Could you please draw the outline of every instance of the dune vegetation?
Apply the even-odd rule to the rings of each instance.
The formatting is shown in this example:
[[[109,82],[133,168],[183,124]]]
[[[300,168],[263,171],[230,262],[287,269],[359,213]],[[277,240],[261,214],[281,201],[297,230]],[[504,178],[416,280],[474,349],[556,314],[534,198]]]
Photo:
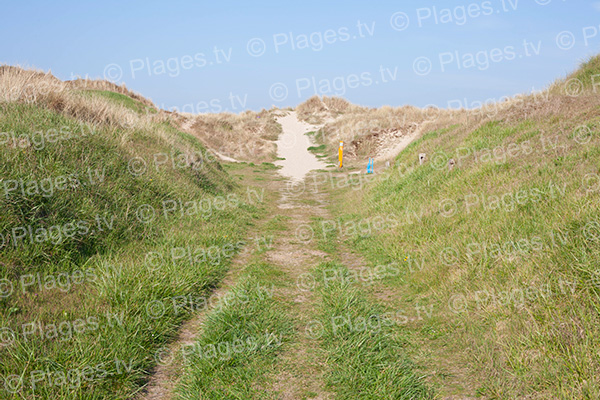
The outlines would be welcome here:
[[[591,77],[600,75],[600,58],[592,58],[571,75],[554,83],[545,92],[516,98],[492,108],[461,112],[457,119],[444,116],[396,157],[389,169],[381,169],[379,176],[364,184],[333,191],[332,213],[339,216],[343,241],[366,257],[370,268],[379,265],[401,265],[399,275],[376,280],[373,291],[395,310],[421,310],[420,317],[402,328],[413,345],[410,355],[433,387],[442,395],[460,394],[488,398],[598,398],[600,394],[599,321],[600,269],[600,216],[598,207],[600,192],[600,101]],[[364,222],[358,233],[342,227],[357,225]],[[426,163],[419,165],[419,153],[426,153]]]
[[[196,115],[186,114],[179,118],[181,126],[193,135],[197,137],[211,149],[216,151],[220,155],[240,161],[253,162],[270,162],[276,159],[276,147],[275,142],[281,132],[281,127],[276,121],[277,110],[263,110],[259,112],[248,111],[238,114],[229,113],[209,114],[200,114]]]
[[[202,398],[481,399],[595,399],[600,397],[600,212],[600,99],[594,79],[600,75],[600,56],[543,90],[470,110],[419,109],[413,106],[368,108],[334,97],[312,97],[293,110],[300,120],[314,124],[312,153],[331,162],[328,169],[313,171],[302,184],[286,182],[277,172],[275,143],[281,132],[277,117],[292,110],[190,115],[162,110],[137,93],[105,81],[81,80],[63,82],[48,73],[7,66],[0,67],[0,359],[0,398],[107,399]],[[345,167],[336,166],[338,141],[345,141]],[[375,174],[364,174],[367,157],[376,157]]]
[[[12,67],[0,68],[0,172],[1,179],[0,262],[0,324],[2,331],[0,349],[0,372],[5,382],[0,389],[2,398],[130,398],[146,380],[156,363],[155,352],[174,337],[181,322],[204,306],[212,288],[222,279],[232,257],[243,247],[246,229],[262,208],[260,195],[233,180],[197,138],[180,130],[167,112],[157,110],[150,101],[108,82],[62,82],[49,74]]]

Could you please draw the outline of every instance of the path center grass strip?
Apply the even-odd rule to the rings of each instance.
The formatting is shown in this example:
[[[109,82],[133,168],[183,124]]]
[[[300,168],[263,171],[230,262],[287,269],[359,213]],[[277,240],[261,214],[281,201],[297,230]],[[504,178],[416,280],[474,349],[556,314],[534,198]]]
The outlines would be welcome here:
[[[249,267],[251,273],[241,277],[238,283],[208,315],[202,334],[196,342],[183,348],[182,353],[186,366],[184,375],[177,390],[180,399],[258,399],[273,398],[274,394],[270,389],[271,385],[267,377],[283,343],[289,339],[293,330],[292,322],[282,304],[273,297],[273,287],[268,278],[273,276],[268,272],[273,269],[269,264],[257,263]]]

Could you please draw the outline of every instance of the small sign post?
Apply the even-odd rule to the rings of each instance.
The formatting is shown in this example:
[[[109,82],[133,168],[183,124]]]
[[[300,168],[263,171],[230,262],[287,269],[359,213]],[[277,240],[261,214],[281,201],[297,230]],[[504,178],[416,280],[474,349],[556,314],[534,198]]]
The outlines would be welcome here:
[[[342,168],[343,162],[343,141],[340,141],[339,150],[339,168]]]

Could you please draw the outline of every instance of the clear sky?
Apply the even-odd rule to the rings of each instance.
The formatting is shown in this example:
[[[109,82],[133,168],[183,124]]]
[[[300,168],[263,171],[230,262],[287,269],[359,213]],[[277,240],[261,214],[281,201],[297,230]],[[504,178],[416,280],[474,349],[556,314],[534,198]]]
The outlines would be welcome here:
[[[342,96],[357,104],[371,106],[412,104],[418,106],[471,107],[488,100],[544,88],[556,78],[563,76],[600,49],[600,2],[579,0],[379,1],[176,1],[4,1],[0,18],[0,62],[49,70],[63,80],[78,76],[103,77],[121,83],[153,100],[158,106],[190,112],[211,112],[293,106],[315,94]]]

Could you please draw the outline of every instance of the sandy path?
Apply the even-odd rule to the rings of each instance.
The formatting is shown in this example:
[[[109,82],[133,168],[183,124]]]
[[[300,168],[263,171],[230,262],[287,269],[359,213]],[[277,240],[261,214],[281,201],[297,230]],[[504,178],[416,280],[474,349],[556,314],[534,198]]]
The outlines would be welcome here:
[[[283,132],[276,143],[278,157],[286,159],[276,161],[275,164],[283,167],[278,171],[284,176],[293,180],[302,180],[312,170],[325,168],[326,164],[320,160],[313,154],[306,149],[314,145],[305,133],[318,130],[320,127],[303,122],[298,119],[296,112],[291,112],[283,116],[277,117],[277,121],[282,127]]]
[[[291,196],[282,187],[280,191],[281,196],[277,205],[280,214],[289,217],[288,227],[277,236],[272,247],[266,254],[267,261],[285,272],[288,284],[278,292],[281,298],[292,303],[289,314],[293,319],[297,334],[291,342],[287,343],[275,363],[274,385],[271,390],[277,392],[277,400],[293,400],[300,399],[325,400],[335,398],[325,387],[328,369],[326,355],[320,346],[319,341],[307,334],[307,328],[317,317],[317,312],[320,296],[314,291],[301,285],[307,275],[312,276],[311,270],[320,263],[330,258],[327,253],[317,249],[316,240],[303,241],[298,236],[298,229],[309,226],[314,217],[332,218],[325,207],[327,203],[326,193],[321,192],[305,191],[295,196]],[[308,205],[303,201],[308,200],[313,205]]]

